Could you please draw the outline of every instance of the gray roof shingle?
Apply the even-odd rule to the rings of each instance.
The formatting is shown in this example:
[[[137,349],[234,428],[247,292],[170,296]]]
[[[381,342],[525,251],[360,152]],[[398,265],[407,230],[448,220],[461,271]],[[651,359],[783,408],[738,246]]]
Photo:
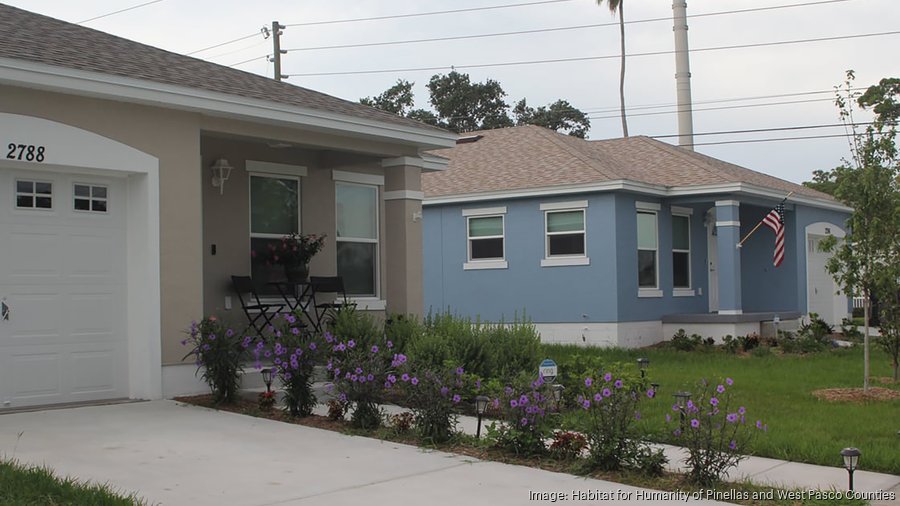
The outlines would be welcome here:
[[[198,89],[324,111],[401,126],[436,131],[444,130],[378,110],[374,108],[268,78],[167,51],[92,29],[23,10],[0,3],[0,57],[23,60],[57,66]]]

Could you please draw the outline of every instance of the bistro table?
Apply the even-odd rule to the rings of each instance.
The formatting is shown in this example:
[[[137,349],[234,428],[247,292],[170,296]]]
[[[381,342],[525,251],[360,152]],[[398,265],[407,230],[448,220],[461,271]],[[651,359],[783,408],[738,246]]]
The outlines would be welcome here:
[[[320,331],[320,323],[317,317],[314,306],[314,287],[308,280],[296,281],[281,280],[269,282],[269,285],[275,286],[281,296],[284,300],[290,310],[295,313],[299,310],[306,318],[316,331]]]

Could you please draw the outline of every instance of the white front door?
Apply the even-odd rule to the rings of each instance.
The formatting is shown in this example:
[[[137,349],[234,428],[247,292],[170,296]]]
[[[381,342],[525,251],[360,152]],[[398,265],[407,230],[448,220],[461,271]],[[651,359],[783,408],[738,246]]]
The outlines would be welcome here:
[[[830,255],[822,250],[820,244],[826,236],[807,233],[807,286],[808,313],[814,313],[831,325],[840,325],[842,319],[847,317],[847,298],[840,291],[839,287],[827,270],[826,266]]]
[[[718,270],[718,256],[716,226],[716,210],[713,208],[707,212],[706,220],[707,234],[708,266],[708,289],[709,313],[716,313],[719,309]]]
[[[128,397],[128,355],[126,331],[126,220],[125,183],[123,179],[74,174],[4,168],[0,161],[0,298],[8,309],[6,316],[0,318],[0,408]]]

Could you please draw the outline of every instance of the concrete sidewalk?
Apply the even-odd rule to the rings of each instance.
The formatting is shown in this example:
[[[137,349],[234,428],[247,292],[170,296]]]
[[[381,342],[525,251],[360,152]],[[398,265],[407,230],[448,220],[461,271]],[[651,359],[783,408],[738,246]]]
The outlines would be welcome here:
[[[725,504],[530,468],[486,461],[394,443],[180,404],[170,400],[16,413],[0,415],[0,456],[27,463],[47,465],[60,474],[109,485],[119,490],[136,493],[152,504],[175,505],[327,505],[332,506],[407,505],[454,506],[551,504],[554,492],[564,494],[565,502],[577,500],[587,504],[670,504],[674,500],[689,504]]]

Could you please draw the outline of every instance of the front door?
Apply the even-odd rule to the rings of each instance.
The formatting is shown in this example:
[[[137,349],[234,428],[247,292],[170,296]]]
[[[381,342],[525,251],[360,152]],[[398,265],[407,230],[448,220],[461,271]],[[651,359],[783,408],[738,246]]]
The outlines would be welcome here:
[[[719,309],[718,273],[717,274],[718,262],[717,235],[716,226],[716,210],[713,208],[707,212],[706,223],[707,230],[708,268],[708,289],[709,313],[716,313]]]

